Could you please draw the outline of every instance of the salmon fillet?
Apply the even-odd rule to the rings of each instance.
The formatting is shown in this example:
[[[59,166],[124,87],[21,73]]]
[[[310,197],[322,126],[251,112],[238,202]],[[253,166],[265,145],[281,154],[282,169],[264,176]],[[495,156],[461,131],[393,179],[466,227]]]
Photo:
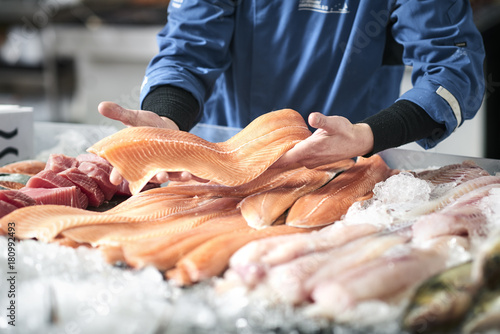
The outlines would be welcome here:
[[[300,141],[312,135],[299,112],[289,109],[284,109],[265,114],[257,118],[237,134],[225,142],[217,143],[209,142],[191,133],[187,132],[160,128],[142,127],[134,127],[126,128],[101,140],[88,149],[89,152],[99,155],[111,163],[128,182],[132,194],[138,193],[154,175],[161,171],[187,171],[194,175],[204,179],[212,180],[223,185],[236,186],[249,182],[261,174],[282,155]]]
[[[287,219],[286,224],[290,226],[301,227],[311,227],[324,226],[333,223],[342,217],[353,203],[359,200],[370,198],[375,184],[385,180],[390,176],[396,172],[389,168],[379,155],[374,155],[369,158],[359,157],[355,165],[334,179],[323,187],[317,190],[305,195],[296,201],[290,210]]]

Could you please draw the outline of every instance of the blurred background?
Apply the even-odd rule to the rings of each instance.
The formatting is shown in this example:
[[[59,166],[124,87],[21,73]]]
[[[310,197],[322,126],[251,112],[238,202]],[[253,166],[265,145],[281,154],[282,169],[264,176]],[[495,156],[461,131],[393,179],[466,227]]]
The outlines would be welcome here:
[[[92,124],[100,124],[104,121],[97,111],[97,106],[102,100],[114,101],[126,107],[136,109],[139,105],[139,90],[148,61],[157,53],[156,35],[166,22],[168,0],[0,0],[0,104],[14,104],[33,107],[35,121]],[[488,85],[483,106],[475,119],[468,122],[434,151],[444,153],[500,159],[500,109],[499,105],[500,83],[499,67],[500,63],[500,0],[470,0],[473,6],[476,23],[484,38],[487,54],[485,70]],[[411,87],[408,70],[402,84],[402,93]],[[409,144],[407,148],[420,149],[416,144]]]

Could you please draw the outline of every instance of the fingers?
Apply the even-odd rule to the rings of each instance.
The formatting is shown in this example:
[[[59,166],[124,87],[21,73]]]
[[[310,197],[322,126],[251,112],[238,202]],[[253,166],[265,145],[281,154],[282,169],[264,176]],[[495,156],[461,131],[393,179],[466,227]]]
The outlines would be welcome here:
[[[110,174],[110,182],[114,185],[119,185],[122,183],[123,179],[123,178],[120,174],[116,168],[113,168]]]
[[[100,114],[108,118],[119,121],[128,127],[143,126],[166,128],[178,130],[178,126],[171,120],[165,117],[161,117],[157,114],[153,112],[144,110],[138,110],[126,109],[115,103],[111,102],[101,102],[98,106],[98,110]]]

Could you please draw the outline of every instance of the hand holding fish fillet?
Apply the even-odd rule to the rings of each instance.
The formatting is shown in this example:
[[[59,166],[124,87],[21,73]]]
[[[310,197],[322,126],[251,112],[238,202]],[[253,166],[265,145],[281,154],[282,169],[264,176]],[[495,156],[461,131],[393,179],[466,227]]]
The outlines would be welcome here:
[[[224,185],[237,186],[248,182],[259,176],[281,156],[298,142],[310,136],[311,133],[300,114],[290,109],[283,109],[266,114],[256,119],[236,135],[225,142],[219,143],[211,143],[190,133],[168,129],[144,127],[136,127],[124,129],[115,134],[103,139],[88,149],[89,152],[94,153],[104,158],[112,164],[129,183],[132,195],[138,193],[147,182],[160,171],[187,171],[198,177],[214,181]]]

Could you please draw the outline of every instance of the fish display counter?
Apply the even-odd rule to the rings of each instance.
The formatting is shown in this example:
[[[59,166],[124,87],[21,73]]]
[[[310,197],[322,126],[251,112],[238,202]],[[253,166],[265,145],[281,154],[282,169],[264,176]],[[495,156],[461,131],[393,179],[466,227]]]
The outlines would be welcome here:
[[[498,263],[500,240],[500,161],[391,148],[372,157],[346,161],[314,169],[268,170],[249,182],[232,186],[217,183],[152,186],[134,194],[112,192],[99,202],[81,186],[80,192],[86,194],[86,207],[75,196],[71,205],[31,205],[13,210],[0,219],[0,275],[2,279],[0,301],[0,328],[3,333],[376,333],[487,333],[500,331],[500,267]],[[45,162],[40,171],[22,181],[26,187],[60,176],[79,185],[76,175],[82,171],[98,180],[96,164],[106,171],[106,162],[86,155],[87,149],[104,139],[127,133],[111,124],[98,126],[34,122],[36,160]],[[199,124],[193,130],[194,137],[182,137],[188,142],[192,140],[199,146],[213,147],[197,138],[213,143],[222,143],[245,130]],[[266,161],[278,148],[260,140],[261,149],[245,152],[246,158]],[[0,193],[0,201],[8,201],[16,192],[8,189]],[[109,205],[100,211],[101,202]]]

